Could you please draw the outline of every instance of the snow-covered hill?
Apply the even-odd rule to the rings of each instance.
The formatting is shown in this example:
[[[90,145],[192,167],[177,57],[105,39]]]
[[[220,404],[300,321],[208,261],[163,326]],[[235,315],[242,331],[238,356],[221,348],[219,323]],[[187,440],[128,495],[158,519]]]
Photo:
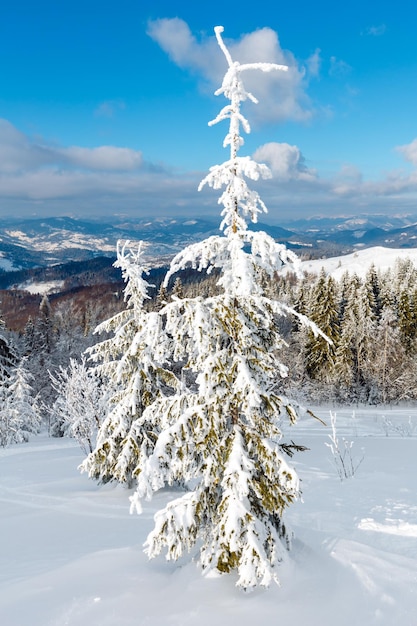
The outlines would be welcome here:
[[[360,277],[364,277],[371,266],[373,264],[377,270],[385,271],[393,266],[397,258],[404,259],[410,259],[417,267],[417,249],[396,249],[381,247],[377,247],[367,248],[350,254],[323,259],[304,261],[301,264],[301,270],[309,273],[318,274],[324,268],[325,272],[331,275],[336,279],[340,279],[343,274],[347,271],[351,274],[355,273]]]

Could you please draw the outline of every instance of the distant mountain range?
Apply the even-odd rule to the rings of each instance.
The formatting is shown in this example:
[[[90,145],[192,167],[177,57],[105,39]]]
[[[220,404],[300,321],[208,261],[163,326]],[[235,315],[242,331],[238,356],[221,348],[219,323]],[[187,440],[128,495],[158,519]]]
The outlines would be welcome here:
[[[86,301],[91,301],[106,311],[115,298],[120,299],[124,286],[120,270],[113,267],[118,239],[129,240],[133,243],[142,240],[149,242],[148,254],[151,267],[150,282],[157,290],[169,260],[174,254],[185,246],[219,232],[219,221],[182,219],[116,220],[98,221],[67,218],[50,218],[33,220],[17,220],[9,219],[0,221],[0,290],[1,318],[9,329],[22,331],[29,316],[36,317],[42,295],[47,293],[54,305],[66,305],[69,301],[83,307]],[[377,267],[394,262],[394,258],[408,253],[417,261],[417,221],[409,217],[364,216],[356,219],[339,217],[335,218],[320,217],[289,222],[280,226],[265,224],[254,225],[257,230],[265,230],[278,241],[295,250],[303,260],[302,269],[310,273],[319,272],[322,268],[336,276],[346,271],[362,274],[373,262]]]
[[[148,254],[156,262],[166,260],[185,246],[219,232],[219,220],[170,218],[83,220],[65,217],[39,219],[0,219],[0,271],[6,272],[90,259],[100,256],[115,257],[117,241],[129,239],[133,242],[144,240],[149,242]],[[310,258],[338,255],[373,246],[380,246],[396,248],[417,248],[417,216],[401,216],[369,215],[356,217],[318,217],[288,221],[280,226],[269,224],[251,225],[255,230],[265,230],[278,241]]]

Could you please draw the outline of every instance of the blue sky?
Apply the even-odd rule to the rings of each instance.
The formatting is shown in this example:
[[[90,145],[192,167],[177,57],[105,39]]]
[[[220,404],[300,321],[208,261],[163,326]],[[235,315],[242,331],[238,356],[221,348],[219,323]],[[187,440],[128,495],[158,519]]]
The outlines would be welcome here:
[[[296,3],[212,2],[197,3],[162,0],[120,0],[116,2],[89,0],[17,0],[3,4],[0,26],[0,217],[60,215],[89,216],[206,216],[218,214],[217,195],[213,190],[196,191],[209,167],[228,158],[222,143],[228,125],[207,126],[226,101],[214,96],[227,64],[212,32],[215,25],[223,24],[225,40],[235,60],[286,63],[290,69],[286,76],[245,74],[245,83],[259,99],[259,105],[246,104],[243,111],[253,127],[241,151],[270,165],[273,177],[257,186],[269,209],[269,220],[277,222],[303,216],[372,213],[417,213],[417,9],[412,1],[340,3],[300,1]]]

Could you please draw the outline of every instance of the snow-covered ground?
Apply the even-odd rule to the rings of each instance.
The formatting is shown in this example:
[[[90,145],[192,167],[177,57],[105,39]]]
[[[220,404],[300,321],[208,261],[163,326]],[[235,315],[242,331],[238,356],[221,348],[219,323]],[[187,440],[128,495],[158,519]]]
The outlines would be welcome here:
[[[351,450],[355,462],[363,458],[354,478],[341,482],[333,465],[330,449],[325,446],[330,430],[308,416],[285,435],[310,448],[293,461],[302,479],[303,500],[290,507],[286,518],[296,535],[288,562],[280,567],[281,586],[246,594],[235,589],[233,576],[203,578],[189,558],[178,563],[166,563],[163,558],[149,562],[141,547],[152,525],[152,515],[168,496],[160,493],[140,517],[128,513],[128,491],[116,485],[100,487],[76,470],[83,454],[71,439],[56,440],[41,435],[27,443],[0,450],[0,625],[5,626],[218,626],[264,624],[293,624],[297,626],[417,626],[417,409],[366,409],[336,409],[339,436],[353,443]],[[329,423],[329,410],[320,408],[315,413]]]

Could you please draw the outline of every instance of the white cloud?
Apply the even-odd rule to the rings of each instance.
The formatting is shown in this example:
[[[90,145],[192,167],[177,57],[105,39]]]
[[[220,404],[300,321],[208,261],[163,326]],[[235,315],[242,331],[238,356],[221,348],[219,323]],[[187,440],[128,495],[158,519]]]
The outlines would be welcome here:
[[[48,163],[53,159],[50,149],[33,141],[28,137],[13,126],[8,120],[0,119],[0,172],[13,172],[41,166]]]
[[[410,143],[402,146],[399,146],[395,149],[404,157],[406,161],[410,162],[415,165],[417,165],[417,138]]]
[[[171,19],[160,19],[148,22],[148,33],[161,47],[170,57],[175,63],[181,67],[190,67],[194,66],[205,65],[199,51],[203,47],[207,47],[207,43],[203,46],[199,46],[195,38],[192,34],[186,22],[179,18],[173,18]],[[195,56],[197,52],[197,59]]]
[[[213,91],[219,87],[225,72],[226,64],[223,54],[220,50],[214,35],[203,37],[198,41],[191,32],[187,23],[179,18],[166,18],[148,22],[148,34],[168,55],[173,62],[180,67],[199,74],[203,80],[208,81]]]
[[[308,70],[309,75],[313,77],[318,77],[320,73],[321,66],[322,60],[320,55],[321,51],[317,48],[314,53],[306,60],[306,66]]]
[[[367,35],[374,36],[380,36],[384,35],[387,29],[387,28],[385,24],[381,24],[379,25],[375,25],[368,27],[365,31]]]
[[[335,56],[330,56],[330,64],[329,75],[338,77],[346,75],[350,73],[352,69],[350,65],[344,61],[336,58]]]
[[[316,172],[306,167],[304,158],[298,147],[284,143],[270,142],[258,148],[252,157],[259,162],[264,162],[268,164],[272,172],[274,178],[283,182],[287,182],[292,180],[305,181],[315,181],[317,177]]]
[[[359,193],[363,186],[363,178],[359,169],[355,166],[351,164],[344,164],[341,169],[336,175],[332,181],[332,191],[337,195],[349,195],[358,191]]]
[[[73,214],[102,215],[119,212],[141,216],[158,215],[219,216],[218,193],[209,188],[198,194],[197,187],[206,172],[186,172],[146,163],[139,151],[115,146],[100,146],[93,148],[77,146],[66,147],[50,145],[40,138],[33,138],[21,132],[6,120],[0,120],[0,197],[2,211],[17,215],[38,213],[42,215]],[[347,164],[336,174],[319,177],[315,170],[307,166],[301,151],[296,145],[271,142],[260,146],[253,155],[255,160],[266,163],[271,167],[273,179],[255,184],[269,209],[269,217],[275,219],[296,211],[302,214],[318,212],[348,211],[355,214],[360,211],[415,209],[417,193],[417,140],[396,149],[414,166],[411,172],[393,171],[374,181],[364,180],[359,169]]]
[[[48,144],[39,140],[35,140],[16,129],[8,120],[0,119],[0,172],[6,173],[35,170],[44,167],[71,166],[91,170],[103,170],[128,171],[138,169],[144,164],[141,152],[127,148],[111,146],[101,146],[93,148],[88,148],[76,146],[68,147],[61,147]]]
[[[144,161],[141,152],[127,148],[114,146],[100,146],[92,148],[77,146],[66,147],[49,144],[41,138],[33,138],[20,131],[7,120],[0,120],[0,203],[3,214],[12,214],[17,216],[38,214],[43,215],[75,214],[102,215],[119,212],[138,214],[168,214],[173,211],[193,215],[204,206],[217,207],[210,195],[198,193],[197,186],[203,174],[175,174],[161,164],[156,165]]]
[[[102,146],[94,148],[89,148],[73,146],[67,148],[63,148],[58,151],[68,162],[78,167],[95,170],[130,170],[139,169],[143,164],[142,154],[131,149],[111,146]]]
[[[260,72],[245,72],[245,86],[259,99],[259,104],[254,107],[251,116],[263,121],[302,120],[309,119],[313,113],[313,108],[306,92],[309,77],[317,75],[319,68],[319,54],[317,50],[306,62],[306,67],[301,66],[290,51],[282,49],[277,33],[269,28],[263,28],[244,35],[237,41],[227,40],[227,32],[224,33],[226,43],[233,58],[242,63],[257,62],[267,62],[288,65],[288,72],[276,72],[267,74]],[[220,86],[226,67],[226,61],[215,39],[214,34],[199,41],[193,36],[186,22],[178,18],[162,19],[149,22],[148,33],[179,67],[200,73],[203,79],[209,82],[214,90]]]
[[[0,197],[3,211],[12,206],[16,207],[15,214],[20,215],[31,209],[42,214],[56,215],[60,213],[82,215],[86,212],[103,216],[108,212],[130,212],[137,215],[155,215],[174,212],[198,214],[208,195],[198,194],[197,188],[200,177],[196,175],[174,177],[171,173],[141,171],[130,172],[79,170],[48,167],[29,171],[0,175]],[[210,208],[217,206],[210,197]]]
[[[407,206],[409,193],[414,196],[417,192],[417,169],[408,174],[398,171],[387,172],[384,177],[379,180],[364,180],[358,171],[352,175],[336,177],[329,190],[337,196],[342,197],[356,198],[365,202],[377,202],[384,198],[394,198],[398,206]],[[416,201],[413,201],[414,207]]]
[[[93,114],[98,117],[112,118],[119,110],[124,110],[126,107],[125,103],[121,100],[110,100],[102,102],[98,105]]]

